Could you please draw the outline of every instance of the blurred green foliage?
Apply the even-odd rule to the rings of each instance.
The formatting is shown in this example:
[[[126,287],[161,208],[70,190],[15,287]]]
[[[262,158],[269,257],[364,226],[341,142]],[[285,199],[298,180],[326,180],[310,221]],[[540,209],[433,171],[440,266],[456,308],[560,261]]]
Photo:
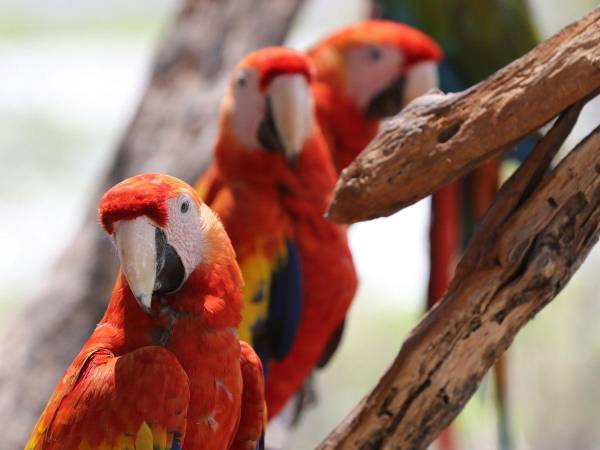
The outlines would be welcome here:
[[[538,33],[527,0],[376,0],[382,9],[383,17],[390,18],[414,25],[431,36],[444,47],[445,57],[450,64],[458,69],[458,75],[466,85],[474,84],[528,51],[539,42]]]

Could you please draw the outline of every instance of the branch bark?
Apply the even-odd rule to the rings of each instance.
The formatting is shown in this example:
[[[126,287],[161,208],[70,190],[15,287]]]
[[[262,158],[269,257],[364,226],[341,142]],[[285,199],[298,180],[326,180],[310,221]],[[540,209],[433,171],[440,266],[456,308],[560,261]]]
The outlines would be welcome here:
[[[341,175],[327,216],[335,222],[350,223],[388,215],[422,198],[469,171],[486,160],[510,148],[523,137],[535,131],[573,103],[588,96],[600,87],[600,7],[476,86],[457,94],[432,94],[415,101],[385,126],[377,137]]]
[[[97,200],[107,188],[126,177],[143,172],[157,171],[171,174],[189,181],[195,180],[210,162],[219,104],[229,72],[242,56],[254,48],[281,43],[302,0],[256,0],[251,2],[231,0],[187,0],[167,34],[158,52],[150,83],[134,118],[127,131],[113,163],[99,184],[98,194],[93,198],[83,226],[73,238],[54,268],[50,278],[37,296],[7,328],[0,340],[0,421],[4,426],[3,446],[21,449],[52,389],[95,325],[104,309],[116,274],[116,259],[109,241],[102,233],[96,219]]]
[[[600,228],[600,126],[595,130],[566,157],[553,172],[543,177],[553,156],[570,131],[582,106],[582,101],[566,111],[522,166],[503,187],[484,219],[457,270],[456,277],[441,302],[425,316],[404,343],[394,363],[377,385],[318,449],[425,449],[462,409],[496,359],[508,348],[517,332],[557,295],[580,265],[597,240]]]

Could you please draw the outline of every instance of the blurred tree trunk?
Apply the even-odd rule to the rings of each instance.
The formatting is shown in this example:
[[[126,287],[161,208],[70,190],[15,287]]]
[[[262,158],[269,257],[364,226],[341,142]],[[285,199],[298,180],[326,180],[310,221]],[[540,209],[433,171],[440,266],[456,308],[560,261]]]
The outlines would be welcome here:
[[[57,381],[94,327],[105,308],[116,273],[116,258],[109,239],[102,233],[96,219],[96,205],[101,194],[110,186],[128,176],[149,171],[168,173],[191,182],[203,172],[210,161],[219,104],[229,71],[244,54],[259,47],[281,43],[302,0],[256,0],[252,1],[218,0],[187,0],[184,4],[159,49],[148,88],[118,150],[114,162],[99,184],[97,195],[91,199],[83,226],[74,236],[37,297],[32,300],[5,330],[0,345],[0,423],[4,424],[3,448],[10,449],[22,447]]]

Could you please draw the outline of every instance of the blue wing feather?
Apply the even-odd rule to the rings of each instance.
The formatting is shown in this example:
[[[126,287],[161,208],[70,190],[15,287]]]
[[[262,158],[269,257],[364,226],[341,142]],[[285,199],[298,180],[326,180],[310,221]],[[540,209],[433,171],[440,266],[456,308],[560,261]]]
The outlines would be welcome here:
[[[256,446],[256,450],[265,450],[265,436],[264,432],[263,432]]]
[[[181,444],[180,442],[180,438],[178,434],[177,433],[174,437],[171,448],[170,450],[182,450]]]
[[[269,289],[264,289],[259,285],[249,301],[255,303],[268,301],[268,310],[265,318],[257,318],[251,326],[252,346],[262,362],[265,378],[269,375],[269,363],[272,359],[281,360],[287,355],[293,344],[298,331],[302,310],[303,288],[301,263],[298,249],[292,241],[286,239],[285,250],[274,264],[274,270],[271,275]],[[266,297],[268,291],[268,300]]]
[[[297,333],[301,315],[303,294],[301,261],[298,250],[293,242],[287,240],[286,245],[287,249],[285,259],[273,275],[271,282],[271,292],[268,318],[266,323],[270,350],[273,358],[280,360],[284,358],[291,348]]]

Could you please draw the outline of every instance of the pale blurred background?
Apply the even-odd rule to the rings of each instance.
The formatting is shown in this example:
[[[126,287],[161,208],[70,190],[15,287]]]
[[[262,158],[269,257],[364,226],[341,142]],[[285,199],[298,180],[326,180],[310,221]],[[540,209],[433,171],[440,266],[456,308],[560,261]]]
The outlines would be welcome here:
[[[0,168],[0,249],[0,327],[10,321],[13,313],[40,289],[51,266],[81,222],[86,206],[99,200],[93,197],[96,179],[105,170],[144,89],[154,49],[178,4],[176,0],[87,0],[81,3],[64,0],[0,0]],[[427,262],[428,204],[427,199],[390,218],[353,226],[349,236],[362,283],[353,308],[343,345],[328,368],[318,376],[319,406],[307,415],[293,437],[292,449],[311,449],[337,424],[376,382],[392,360],[404,338],[422,313],[428,271]],[[595,324],[600,308],[599,248],[595,250],[564,292],[520,334],[510,351],[510,386],[511,418],[519,449],[600,449],[600,328]],[[326,32],[365,16],[368,6],[361,0],[307,0],[287,43],[302,50]],[[490,382],[486,382],[457,421],[463,449],[495,449],[495,424]],[[539,29],[545,38],[593,8],[598,2],[589,0],[534,0],[532,5]],[[600,109],[597,101],[588,106],[575,134],[580,137],[598,121]]]

